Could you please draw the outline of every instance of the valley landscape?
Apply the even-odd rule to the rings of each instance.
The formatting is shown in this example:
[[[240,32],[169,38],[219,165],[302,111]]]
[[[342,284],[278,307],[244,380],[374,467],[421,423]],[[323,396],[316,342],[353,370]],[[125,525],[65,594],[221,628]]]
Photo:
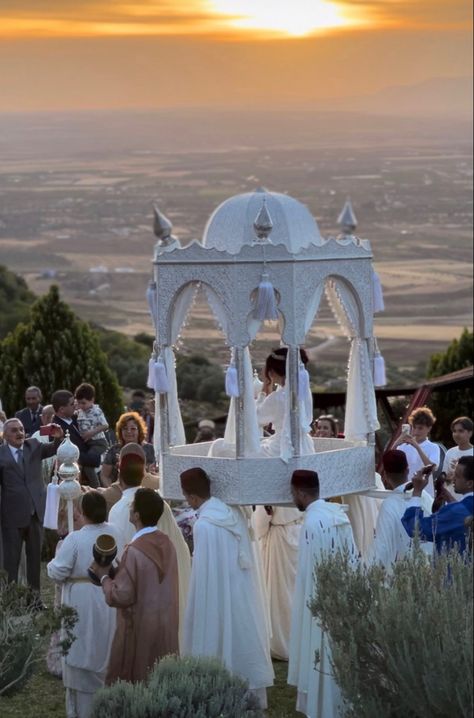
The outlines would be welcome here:
[[[306,204],[315,217],[324,236],[338,234],[337,217],[347,197],[351,198],[359,223],[357,234],[371,241],[375,264],[384,286],[386,311],[375,320],[378,341],[397,383],[423,372],[423,363],[472,324],[472,140],[469,120],[448,116],[412,117],[304,109],[192,110],[3,115],[0,120],[0,262],[24,277],[35,294],[43,294],[53,281],[80,316],[129,335],[152,331],[144,293],[152,272],[154,237],[152,230],[153,201],[172,221],[181,243],[201,237],[209,215],[226,198],[262,185],[273,191],[286,192]],[[199,351],[225,364],[229,353],[205,302],[199,297],[182,336],[182,351]],[[336,375],[343,377],[348,347],[325,304],[308,336],[308,345],[317,364],[337,367]],[[258,364],[270,344],[279,341],[276,328],[268,327],[256,339],[253,358]]]

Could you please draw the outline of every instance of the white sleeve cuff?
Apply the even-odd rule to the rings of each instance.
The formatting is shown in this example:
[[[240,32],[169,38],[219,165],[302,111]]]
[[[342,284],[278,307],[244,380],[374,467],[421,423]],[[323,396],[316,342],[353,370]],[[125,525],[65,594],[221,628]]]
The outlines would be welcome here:
[[[407,503],[407,508],[412,507],[416,507],[421,508],[422,504],[421,499],[421,497],[412,497]]]

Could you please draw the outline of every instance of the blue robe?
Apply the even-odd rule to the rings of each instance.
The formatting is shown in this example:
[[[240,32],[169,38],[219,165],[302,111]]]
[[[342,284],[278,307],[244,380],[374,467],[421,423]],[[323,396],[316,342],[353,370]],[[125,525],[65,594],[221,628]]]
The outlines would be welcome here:
[[[465,519],[473,516],[474,499],[471,495],[460,501],[444,505],[437,513],[424,517],[422,509],[418,506],[408,506],[401,520],[409,536],[413,538],[417,530],[421,541],[434,541],[438,551],[452,546],[456,543],[461,552],[465,551],[468,530],[465,525]]]

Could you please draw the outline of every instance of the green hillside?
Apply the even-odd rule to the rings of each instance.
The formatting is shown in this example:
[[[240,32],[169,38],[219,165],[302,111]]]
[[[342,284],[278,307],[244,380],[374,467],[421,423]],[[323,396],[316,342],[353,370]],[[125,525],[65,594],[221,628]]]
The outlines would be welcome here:
[[[35,301],[36,297],[28,288],[24,279],[18,276],[9,270],[4,266],[0,264],[0,339],[4,338],[6,334],[13,330],[19,322],[27,321],[32,303]]]

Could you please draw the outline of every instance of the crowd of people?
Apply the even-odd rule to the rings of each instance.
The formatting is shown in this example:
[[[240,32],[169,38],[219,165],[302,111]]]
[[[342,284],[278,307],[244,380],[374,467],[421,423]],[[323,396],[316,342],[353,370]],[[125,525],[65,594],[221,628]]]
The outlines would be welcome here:
[[[79,450],[82,493],[74,508],[74,530],[69,533],[61,524],[55,556],[47,564],[48,575],[61,589],[59,601],[76,609],[75,639],[59,668],[66,691],[67,718],[88,718],[95,691],[118,680],[143,681],[157,660],[170,653],[216,657],[233,672],[244,678],[264,709],[267,689],[273,684],[272,658],[288,661],[288,682],[297,688],[297,709],[312,718],[336,715],[342,699],[333,676],[328,639],[309,610],[308,603],[315,591],[314,562],[345,547],[355,562],[381,563],[387,571],[411,551],[416,533],[424,550],[455,546],[464,553],[469,547],[473,510],[473,422],[467,417],[456,417],[451,425],[454,446],[446,452],[442,466],[439,446],[428,438],[436,418],[427,406],[414,410],[394,447],[383,455],[383,484],[388,491],[385,499],[362,498],[370,504],[371,527],[362,526],[368,513],[356,513],[343,496],[328,500],[319,499],[319,479],[316,472],[298,468],[289,477],[294,506],[229,507],[213,494],[213,481],[198,464],[180,475],[184,503],[170,506],[160,494],[156,459],[151,441],[153,426],[141,396],[119,417],[113,437],[92,385],[85,382],[74,390],[55,390],[48,405],[43,406],[40,389],[30,386],[25,393],[26,406],[4,422],[0,458],[2,565],[10,581],[18,581],[24,550],[27,581],[35,608],[42,609],[40,585],[41,549],[47,484],[55,471],[55,453],[66,432]],[[267,367],[268,381],[257,401],[259,421],[265,423],[281,418],[286,356],[278,349]],[[316,418],[303,442],[316,437],[336,440],[341,434],[335,418],[326,414]],[[264,438],[267,455],[280,455],[278,420],[275,435]],[[198,441],[212,440],[213,424],[208,420],[198,428]],[[280,384],[280,391],[272,391],[272,384]],[[111,554],[112,563],[102,557]]]

